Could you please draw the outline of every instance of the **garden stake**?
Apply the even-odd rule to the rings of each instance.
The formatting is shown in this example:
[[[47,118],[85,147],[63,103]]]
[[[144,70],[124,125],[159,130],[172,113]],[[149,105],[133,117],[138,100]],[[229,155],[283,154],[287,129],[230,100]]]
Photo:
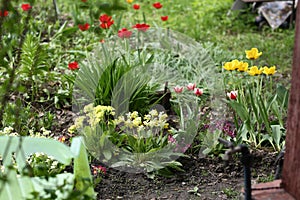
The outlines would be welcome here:
[[[234,144],[221,138],[219,138],[218,141],[223,144],[227,147],[231,148],[230,149],[226,151],[223,159],[225,160],[229,160],[230,156],[235,153],[237,152],[241,152],[242,156],[241,157],[241,161],[243,165],[244,169],[244,186],[245,200],[251,200],[251,172],[250,168],[251,160],[251,156],[249,150],[247,146],[243,144],[236,146],[232,145]]]

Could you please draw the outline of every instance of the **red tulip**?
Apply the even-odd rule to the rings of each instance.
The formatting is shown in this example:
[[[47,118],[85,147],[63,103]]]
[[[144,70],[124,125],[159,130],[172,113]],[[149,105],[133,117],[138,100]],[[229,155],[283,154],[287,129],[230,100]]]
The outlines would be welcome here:
[[[81,31],[85,31],[89,29],[90,25],[87,23],[85,24],[79,24],[78,26]]]
[[[118,36],[123,39],[124,38],[130,38],[132,34],[133,33],[125,28],[122,29],[118,31]]]
[[[33,7],[29,4],[22,4],[21,7],[23,11],[27,11],[31,9]]]
[[[154,6],[157,10],[158,9],[162,8],[162,4],[159,2],[157,2],[153,4],[153,8]]]
[[[144,31],[144,32],[150,28],[150,25],[144,23],[142,24],[137,24],[132,27],[135,28],[139,30],[140,31]]]
[[[4,17],[8,16],[9,12],[6,10],[2,13],[1,9],[0,11],[0,17]]]
[[[134,4],[133,7],[133,9],[138,10],[140,9],[140,5],[138,4]]]
[[[101,28],[106,29],[110,28],[110,26],[114,24],[114,20],[112,20],[112,17],[105,14],[104,14],[100,16],[99,19],[101,23],[100,26]]]
[[[167,21],[168,20],[168,16],[161,16],[161,20],[163,21]]]
[[[68,68],[73,71],[79,69],[79,66],[77,62],[75,61],[73,62],[72,62],[68,64]]]

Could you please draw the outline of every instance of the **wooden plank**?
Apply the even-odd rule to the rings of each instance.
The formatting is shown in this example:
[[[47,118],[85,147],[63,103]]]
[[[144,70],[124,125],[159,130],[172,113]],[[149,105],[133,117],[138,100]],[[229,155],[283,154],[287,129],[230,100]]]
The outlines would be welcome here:
[[[257,184],[252,187],[252,198],[256,200],[283,200],[281,199],[288,200],[295,200],[295,198],[293,197],[282,188],[281,187],[281,180],[276,180],[271,182],[265,183],[261,183]]]
[[[294,51],[293,60],[292,77],[291,90],[289,99],[289,103],[287,125],[286,146],[286,150],[284,158],[284,162],[282,180],[282,184],[284,189],[297,199],[299,199],[300,195],[300,90],[299,92],[300,84],[300,9],[297,9],[296,17],[296,21]],[[299,8],[300,4],[299,0],[297,7]]]

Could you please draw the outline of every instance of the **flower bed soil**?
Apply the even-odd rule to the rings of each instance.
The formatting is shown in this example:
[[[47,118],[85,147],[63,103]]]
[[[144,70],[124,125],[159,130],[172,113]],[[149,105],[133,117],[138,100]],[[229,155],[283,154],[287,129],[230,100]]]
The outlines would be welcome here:
[[[231,161],[227,163],[219,157],[214,157],[198,158],[198,155],[189,155],[189,158],[180,158],[179,160],[183,165],[184,172],[175,172],[173,177],[169,178],[158,176],[153,179],[148,178],[145,174],[132,174],[120,171],[107,167],[107,172],[100,183],[96,185],[95,190],[98,194],[96,199],[101,200],[127,199],[130,200],[161,200],[166,199],[171,200],[175,199],[182,200],[215,200],[238,199],[242,196],[241,191],[244,183],[243,172],[243,168],[238,155],[234,156]],[[262,150],[251,150],[252,160],[251,174],[253,184],[263,181],[271,181],[275,174],[276,165],[275,164],[277,153],[272,152],[268,149]],[[64,110],[56,110],[56,119],[57,125],[52,132],[64,135],[68,141],[69,136],[67,132],[68,127],[72,124],[75,116],[72,111]],[[195,187],[199,187],[197,191],[191,192]],[[95,165],[100,163],[91,163]]]
[[[103,178],[101,182],[97,185],[95,189],[98,193],[98,199],[104,200],[115,199],[145,200],[176,199],[181,200],[194,199],[209,200],[240,199],[243,185],[243,167],[237,156],[227,164],[220,158],[211,158],[211,157],[199,159],[192,156],[188,158],[179,159],[183,165],[184,172],[176,172],[173,178],[157,177],[153,179],[149,179],[145,174],[130,174],[112,169],[108,169],[107,173]],[[268,178],[274,176],[275,168],[276,153],[270,153],[266,151],[256,151],[252,153],[253,157],[252,161],[252,184],[262,180],[268,180]],[[199,187],[197,191],[191,192],[195,187]]]

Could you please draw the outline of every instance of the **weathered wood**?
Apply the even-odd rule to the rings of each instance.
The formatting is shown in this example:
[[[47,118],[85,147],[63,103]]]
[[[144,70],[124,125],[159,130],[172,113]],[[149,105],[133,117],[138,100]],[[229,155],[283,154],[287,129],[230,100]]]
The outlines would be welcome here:
[[[296,199],[289,194],[282,188],[281,187],[281,180],[274,180],[276,181],[265,183],[261,183],[257,184],[252,187],[252,198],[256,200],[294,200]]]
[[[300,28],[300,9],[297,9],[295,35],[294,53],[293,58],[292,79],[291,90],[289,99],[288,118],[287,126],[286,147],[286,151],[284,159],[283,173],[282,178],[282,184],[285,190],[297,199],[300,199],[300,89]],[[297,7],[300,8],[300,1],[298,1]]]

